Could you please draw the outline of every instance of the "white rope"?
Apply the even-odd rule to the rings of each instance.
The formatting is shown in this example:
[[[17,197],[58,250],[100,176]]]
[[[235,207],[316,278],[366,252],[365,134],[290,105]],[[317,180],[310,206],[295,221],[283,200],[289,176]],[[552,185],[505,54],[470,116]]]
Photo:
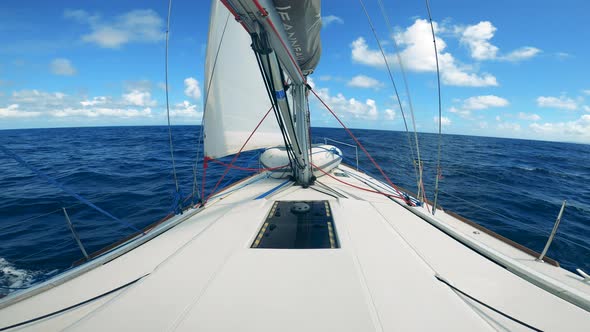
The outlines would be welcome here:
[[[436,63],[437,75],[438,99],[438,136],[437,159],[437,163],[435,180],[434,199],[434,203],[432,211],[432,214],[435,215],[438,197],[439,187],[439,180],[441,173],[441,166],[440,168],[441,160],[442,138],[442,109],[441,94],[440,73],[437,47],[435,33],[430,9],[429,0],[426,0],[426,5],[430,24],[434,47]]]
[[[172,0],[169,0],[168,12],[167,19],[166,38],[165,55],[165,93],[166,99],[167,119],[169,139],[170,152],[171,156],[173,172],[174,181],[175,181],[176,192],[179,193],[179,186],[176,172],[176,168],[174,156],[174,152],[172,136],[170,117],[169,100],[168,72],[168,57],[169,41],[170,19],[171,14]]]
[[[423,199],[423,195],[420,195],[421,190],[422,186],[422,172],[419,167],[421,164],[420,152],[418,144],[418,139],[416,131],[416,126],[414,114],[411,108],[411,117],[413,125],[416,147],[416,151],[418,162],[418,167],[416,168],[415,162],[415,158],[410,137],[404,110],[401,101],[391,70],[390,66],[379,38],[377,34],[369,14],[364,4],[363,0],[359,0],[373,33],[375,39],[377,43],[385,63],[391,83],[392,83],[404,122],[405,128],[408,135],[408,141],[409,145],[412,155],[412,163],[414,164],[414,168],[417,174],[418,197],[422,203]]]
[[[399,49],[394,37],[394,31],[391,24],[382,1],[378,0],[378,2],[382,16],[385,21],[389,31],[390,36],[392,40],[397,61],[400,67],[401,72],[410,111],[413,115],[414,110],[406,74],[405,69]],[[407,131],[409,145],[412,157],[412,162],[414,169],[418,189],[417,192],[419,197],[421,190],[421,176],[418,175],[418,170],[417,166],[415,162],[416,158],[414,151],[413,145],[411,141],[409,131],[406,123],[406,133]],[[418,146],[418,142],[416,139],[416,146]],[[405,115],[404,117],[404,123],[405,121]],[[403,116],[403,109],[402,114]]]

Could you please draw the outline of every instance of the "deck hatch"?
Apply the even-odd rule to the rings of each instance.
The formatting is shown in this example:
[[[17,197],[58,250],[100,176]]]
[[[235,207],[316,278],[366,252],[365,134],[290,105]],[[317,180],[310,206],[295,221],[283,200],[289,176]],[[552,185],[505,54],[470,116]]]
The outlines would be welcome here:
[[[256,248],[293,249],[327,249],[340,247],[332,216],[332,212],[328,201],[276,201],[271,208],[251,247]]]

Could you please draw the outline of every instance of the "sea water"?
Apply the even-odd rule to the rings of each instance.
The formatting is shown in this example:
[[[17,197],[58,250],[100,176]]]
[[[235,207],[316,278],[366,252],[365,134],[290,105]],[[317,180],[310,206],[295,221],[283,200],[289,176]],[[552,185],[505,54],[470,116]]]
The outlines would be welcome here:
[[[0,131],[0,145],[21,157],[28,165],[54,179],[59,185],[80,195],[118,219],[113,219],[81,202],[0,151],[0,294],[26,287],[62,272],[83,257],[67,225],[62,207],[66,210],[87,251],[91,253],[115,242],[160,219],[173,210],[179,197],[176,193],[169,148],[167,127],[109,127],[9,130]],[[563,200],[568,201],[557,235],[547,255],[569,270],[581,268],[590,273],[590,145],[455,135],[443,135],[439,202],[445,209],[453,211],[513,240],[539,252],[543,249]],[[409,148],[406,132],[358,130],[354,133],[395,184],[416,192],[416,180],[414,168],[417,151]],[[201,186],[203,153],[199,150],[200,126],[176,126],[172,128],[177,175],[181,194],[186,205],[197,201]],[[436,173],[438,136],[433,134],[419,134],[420,156],[423,163],[427,197],[432,200]],[[325,137],[350,144],[354,143],[343,129],[312,128],[313,143],[324,143]],[[205,179],[205,194],[211,191],[224,171],[224,167],[210,162]],[[362,151],[358,149],[359,168],[379,178],[378,172]],[[257,167],[259,150],[242,153],[237,164]],[[246,171],[231,170],[220,184],[220,188],[253,173]],[[329,141],[343,151],[345,162],[356,168],[355,149]]]

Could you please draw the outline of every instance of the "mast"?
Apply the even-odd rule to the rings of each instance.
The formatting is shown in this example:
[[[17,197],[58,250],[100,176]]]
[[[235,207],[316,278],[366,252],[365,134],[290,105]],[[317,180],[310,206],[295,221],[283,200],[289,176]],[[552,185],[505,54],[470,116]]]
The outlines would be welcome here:
[[[311,151],[310,130],[308,100],[307,85],[297,85],[292,88],[293,98],[296,116],[295,117],[296,123],[297,137],[301,139],[302,143],[305,148],[302,151],[302,157],[307,166],[300,170],[300,173],[298,179],[304,183],[309,183],[310,185],[313,181],[310,151]]]
[[[321,25],[319,13],[319,0],[303,9],[301,1],[277,0],[221,0],[235,18],[252,37],[252,47],[257,56],[270,98],[275,108],[275,114],[285,140],[285,145],[290,157],[294,176],[298,184],[304,187],[309,186],[313,181],[310,156],[309,117],[309,112],[307,100],[307,81],[306,76],[313,71],[319,60],[320,49],[319,44],[319,29]],[[316,39],[301,41],[297,39],[297,32],[307,33],[315,29],[317,33]],[[304,21],[311,19],[311,28],[305,26],[295,29],[292,20],[297,17]],[[287,88],[291,94],[294,105],[289,105],[287,94]],[[290,85],[285,84],[284,73],[290,78]],[[316,9],[313,13],[307,9]],[[311,51],[306,56],[306,49]],[[291,30],[287,34],[286,29]]]
[[[293,175],[299,184],[305,187],[309,186],[311,179],[309,169],[311,165],[307,151],[309,150],[309,143],[307,139],[307,135],[300,134],[307,131],[303,122],[295,120],[301,119],[303,115],[302,107],[300,107],[302,101],[299,93],[301,87],[305,88],[304,84],[294,85],[290,87],[293,98],[293,104],[297,105],[293,114],[288,102],[286,88],[282,73],[281,67],[275,53],[268,45],[264,30],[252,35],[253,42],[252,46],[260,61],[262,73],[266,80],[269,96],[273,102],[281,129],[285,136],[285,145],[291,155]]]

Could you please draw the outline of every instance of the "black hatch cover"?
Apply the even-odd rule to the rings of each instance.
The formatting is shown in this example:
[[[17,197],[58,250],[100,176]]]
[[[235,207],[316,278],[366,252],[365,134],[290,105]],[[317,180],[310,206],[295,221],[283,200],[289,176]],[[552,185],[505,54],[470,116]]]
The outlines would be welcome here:
[[[252,248],[299,249],[321,249],[340,248],[339,243],[333,221],[332,213],[328,201],[276,201],[271,208],[267,217],[260,229],[252,245]]]

